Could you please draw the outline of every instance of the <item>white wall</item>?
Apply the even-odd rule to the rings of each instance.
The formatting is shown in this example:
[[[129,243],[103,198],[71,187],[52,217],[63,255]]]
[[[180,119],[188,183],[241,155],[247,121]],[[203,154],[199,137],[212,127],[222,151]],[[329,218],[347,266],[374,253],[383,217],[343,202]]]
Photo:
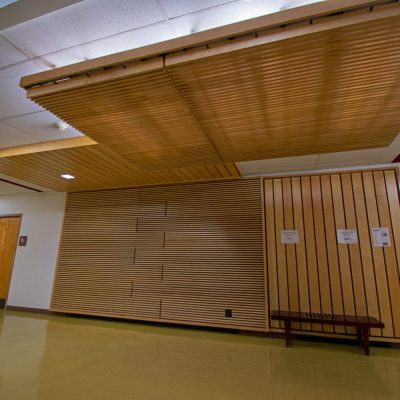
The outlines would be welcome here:
[[[43,193],[24,194],[5,196],[0,196],[0,216],[15,214],[22,214],[20,235],[28,235],[27,247],[17,247],[7,305],[25,307],[47,309],[49,308],[51,293],[64,214],[66,193],[45,192]]]

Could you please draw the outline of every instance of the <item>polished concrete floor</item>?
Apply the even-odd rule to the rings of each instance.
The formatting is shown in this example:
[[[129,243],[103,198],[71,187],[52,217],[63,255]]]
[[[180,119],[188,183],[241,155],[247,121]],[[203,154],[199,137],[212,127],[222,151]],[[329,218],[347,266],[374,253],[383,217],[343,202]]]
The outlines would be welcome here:
[[[58,317],[16,312],[7,312],[0,315],[0,400],[7,400],[65,400],[115,399],[150,400],[269,400],[304,399],[367,400],[400,399],[400,350],[394,349],[373,348],[371,357],[362,356],[354,345],[341,345],[296,341],[294,348],[284,348],[284,340],[191,329],[67,317]]]

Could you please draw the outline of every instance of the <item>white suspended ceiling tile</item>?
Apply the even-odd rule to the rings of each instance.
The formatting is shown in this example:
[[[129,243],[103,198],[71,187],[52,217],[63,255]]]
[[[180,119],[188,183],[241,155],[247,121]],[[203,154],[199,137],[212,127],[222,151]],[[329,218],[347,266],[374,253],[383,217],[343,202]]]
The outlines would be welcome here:
[[[3,30],[41,16],[58,10],[84,0],[16,0],[12,6],[1,10],[0,17],[0,30]]]
[[[278,11],[285,9],[297,7],[304,5],[323,1],[321,0],[264,0],[260,1],[254,0],[203,0],[199,1],[187,0],[158,0],[161,6],[166,12],[170,18],[174,18],[203,10],[210,9],[220,15],[223,8],[217,7],[223,5],[229,5],[233,3],[238,3],[234,6],[245,11],[245,13],[241,16],[244,18],[247,10],[252,9],[257,9],[265,14]]]
[[[27,57],[15,47],[11,44],[0,34],[0,68],[17,63],[23,61],[27,59]]]
[[[27,75],[40,72],[44,69],[32,62],[28,61],[22,63],[16,64],[12,66],[0,69],[0,119],[2,119],[18,115],[42,110],[42,108],[26,98],[26,91],[18,86],[21,77]]]
[[[269,1],[263,0],[238,0],[215,6],[212,8],[202,10],[171,19],[177,36],[187,35],[191,33],[198,32],[261,16],[277,12],[285,8],[291,8],[312,3],[320,2],[322,0],[303,0],[295,1],[273,0]],[[196,4],[201,2],[192,2]]]
[[[225,4],[218,7],[201,11],[176,18],[170,21],[172,23],[177,36],[187,35],[191,33],[198,32],[256,17],[278,11],[279,7],[276,1],[271,2],[260,0],[254,0],[250,1],[237,1]]]
[[[264,160],[258,160],[241,162],[237,163],[240,169],[245,176],[284,172],[293,171],[315,169],[317,164],[318,159],[318,155],[307,155],[309,156],[289,157],[272,159]]]
[[[39,58],[38,61],[42,63],[46,66],[51,65],[58,67],[80,62],[86,59],[92,59],[98,57],[136,48],[171,39],[176,36],[170,26],[169,22],[162,22],[153,25],[118,34],[89,43],[46,55]]]
[[[3,34],[19,47],[32,56],[39,56],[81,44],[162,21],[164,17],[155,0],[87,0],[35,19],[10,28],[3,31]]]
[[[10,183],[4,182],[0,180],[0,196],[10,195],[17,194],[23,194],[34,193],[33,191]]]
[[[302,6],[306,5],[321,2],[325,0],[280,0],[281,6],[280,5],[280,10],[288,9]]]
[[[37,142],[37,140],[10,126],[0,121],[0,148],[4,148],[18,146],[27,144],[31,144]]]
[[[169,18],[172,18],[196,12],[202,10],[215,7],[223,4],[230,3],[237,1],[243,2],[243,0],[203,0],[199,1],[187,0],[157,0],[160,5],[166,12]]]
[[[65,131],[61,131],[53,125],[59,121],[60,121],[56,116],[46,111],[20,116],[6,120],[8,124],[28,134],[35,139],[41,141],[47,141],[64,139],[83,135],[81,133],[72,127],[68,127]]]

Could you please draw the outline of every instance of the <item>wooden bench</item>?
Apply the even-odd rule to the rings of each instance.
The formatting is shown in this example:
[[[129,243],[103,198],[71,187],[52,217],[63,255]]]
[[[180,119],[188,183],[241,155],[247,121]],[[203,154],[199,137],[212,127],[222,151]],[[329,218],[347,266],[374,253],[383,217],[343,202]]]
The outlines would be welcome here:
[[[284,326],[286,342],[286,346],[290,346],[290,335],[292,327],[292,322],[315,323],[320,324],[337,325],[355,327],[357,332],[357,336],[360,347],[364,350],[366,355],[369,355],[369,332],[370,328],[384,328],[384,324],[374,317],[362,316],[341,315],[333,314],[317,313],[299,312],[279,311],[271,311],[271,320],[278,320],[284,322]]]

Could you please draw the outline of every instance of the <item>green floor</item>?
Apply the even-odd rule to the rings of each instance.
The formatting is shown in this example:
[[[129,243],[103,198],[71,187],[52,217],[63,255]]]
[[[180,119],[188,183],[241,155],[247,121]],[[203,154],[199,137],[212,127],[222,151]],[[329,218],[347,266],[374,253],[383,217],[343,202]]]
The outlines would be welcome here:
[[[15,312],[7,312],[0,317],[0,400],[50,399],[55,400],[72,399],[193,400],[235,400],[314,399],[357,400],[400,399],[400,350],[394,349],[373,348],[371,357],[363,356],[354,345],[339,345],[297,341],[293,348],[285,349],[283,340],[190,329],[78,318],[57,317]]]

